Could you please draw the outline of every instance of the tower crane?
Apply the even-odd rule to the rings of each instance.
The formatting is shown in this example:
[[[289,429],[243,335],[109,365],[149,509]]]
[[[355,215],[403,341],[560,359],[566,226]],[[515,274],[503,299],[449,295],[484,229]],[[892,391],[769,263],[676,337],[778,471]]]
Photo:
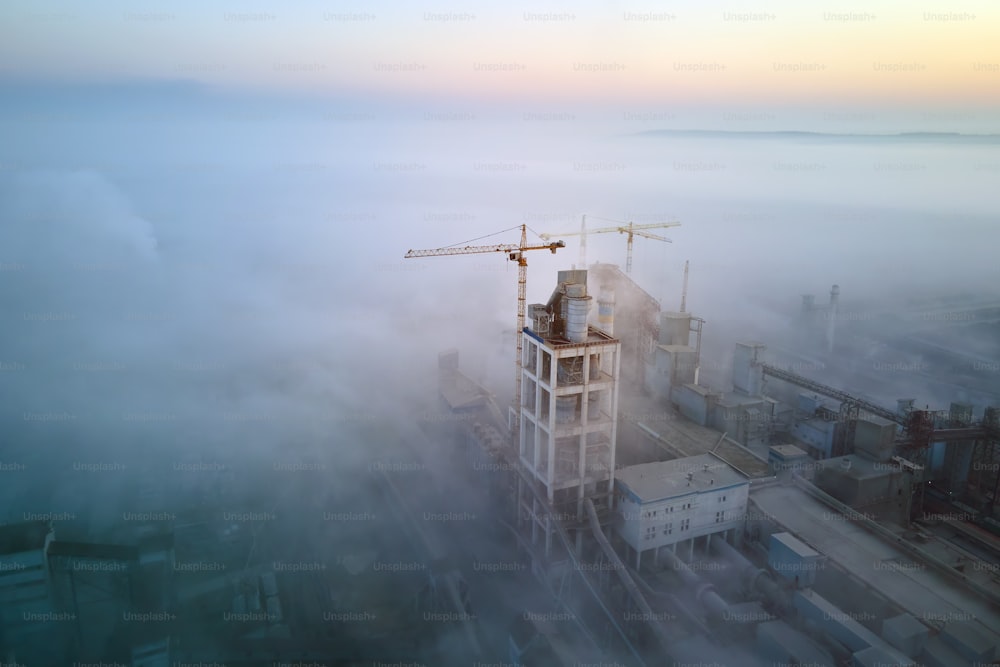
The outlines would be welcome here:
[[[516,343],[516,378],[512,425],[515,438],[519,429],[522,371],[522,332],[524,328],[526,305],[526,286],[527,262],[524,253],[531,250],[550,250],[554,255],[557,249],[565,247],[565,243],[560,240],[541,245],[528,245],[527,241],[526,224],[520,225],[521,235],[519,244],[469,245],[459,247],[453,246],[435,249],[417,250],[409,250],[403,258],[418,258],[436,256],[489,253],[505,253],[509,261],[515,261],[518,265],[518,282],[517,315],[515,335]]]
[[[593,229],[586,229],[586,217],[584,214],[580,231],[555,234],[539,234],[540,238],[547,240],[555,236],[580,236],[580,260],[582,269],[586,269],[586,238],[588,233],[607,233],[616,232],[627,235],[627,251],[626,274],[631,275],[633,237],[638,236],[666,242],[673,242],[669,239],[645,230],[675,227],[682,225],[677,221],[645,224],[637,225],[631,222],[608,220],[610,222],[619,222],[620,224],[616,226]]]

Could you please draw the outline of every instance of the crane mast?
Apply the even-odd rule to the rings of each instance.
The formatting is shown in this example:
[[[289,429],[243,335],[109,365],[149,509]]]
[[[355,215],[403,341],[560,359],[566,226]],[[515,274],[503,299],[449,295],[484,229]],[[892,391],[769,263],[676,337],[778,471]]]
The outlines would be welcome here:
[[[515,335],[516,345],[516,374],[512,429],[515,439],[519,431],[522,373],[522,332],[525,325],[527,262],[524,252],[532,250],[550,250],[554,255],[557,249],[565,247],[565,243],[560,240],[541,245],[528,245],[527,240],[526,225],[522,223],[521,228],[520,244],[501,244],[476,246],[450,247],[422,250],[409,250],[403,258],[416,258],[451,255],[490,253],[505,253],[508,260],[518,262],[518,284],[517,311]]]

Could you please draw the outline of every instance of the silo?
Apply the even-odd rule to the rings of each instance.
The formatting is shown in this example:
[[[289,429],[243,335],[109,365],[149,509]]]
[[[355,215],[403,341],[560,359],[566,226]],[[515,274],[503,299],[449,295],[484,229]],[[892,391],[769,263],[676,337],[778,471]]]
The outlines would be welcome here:
[[[576,418],[576,413],[578,396],[561,396],[556,398],[556,421],[561,424],[572,423]]]
[[[586,295],[586,285],[581,283],[566,285],[567,311],[566,336],[569,341],[577,343],[587,342],[587,318],[592,298]]]

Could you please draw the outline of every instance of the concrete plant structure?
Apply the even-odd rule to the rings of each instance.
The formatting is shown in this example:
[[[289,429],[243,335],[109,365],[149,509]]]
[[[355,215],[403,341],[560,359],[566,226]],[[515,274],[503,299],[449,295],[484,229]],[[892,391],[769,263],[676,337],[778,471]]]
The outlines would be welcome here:
[[[531,304],[531,325],[522,332],[522,399],[520,407],[519,459],[532,479],[543,491],[552,511],[542,508],[534,495],[521,493],[522,510],[530,517],[532,542],[544,534],[546,554],[551,549],[553,512],[558,518],[582,521],[584,517],[584,500],[589,498],[599,507],[609,507],[614,486],[615,446],[617,436],[618,386],[621,369],[621,342],[605,332],[587,324],[593,299],[587,292],[587,272],[583,270],[559,271],[556,287],[546,304]]]

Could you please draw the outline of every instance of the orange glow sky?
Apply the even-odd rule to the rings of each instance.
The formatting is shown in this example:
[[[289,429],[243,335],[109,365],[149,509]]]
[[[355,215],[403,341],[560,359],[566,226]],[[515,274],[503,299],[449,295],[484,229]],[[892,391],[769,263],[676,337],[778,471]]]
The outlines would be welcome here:
[[[6,1],[0,11],[0,59],[3,76],[21,78],[194,80],[207,83],[326,92],[361,91],[590,103],[614,101],[637,104],[862,105],[938,105],[989,107],[1000,102],[1000,4],[991,1],[830,4],[782,2],[725,4],[607,2],[449,5],[303,2],[288,6],[256,0],[213,4],[209,9],[170,4],[152,5],[113,1],[82,6],[71,2],[26,2]],[[514,65],[515,71],[488,71],[497,64]],[[602,71],[584,71],[580,65],[594,65]],[[414,67],[413,71],[394,71],[402,65]]]

